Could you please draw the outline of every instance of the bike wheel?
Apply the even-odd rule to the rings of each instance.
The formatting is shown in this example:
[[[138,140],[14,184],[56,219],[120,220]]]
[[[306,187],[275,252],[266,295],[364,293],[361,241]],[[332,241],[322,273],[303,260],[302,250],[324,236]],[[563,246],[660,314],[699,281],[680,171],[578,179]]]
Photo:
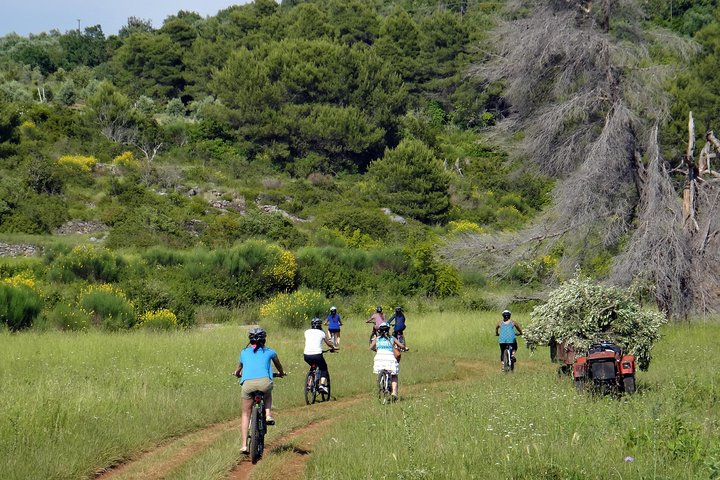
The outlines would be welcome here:
[[[503,353],[503,369],[506,373],[511,371],[513,367],[512,365],[512,361],[510,349],[505,349]]]
[[[251,458],[251,461],[254,465],[262,456],[264,448],[264,438],[262,414],[261,407],[254,406],[251,415],[249,430],[250,434],[250,439],[249,446]]]
[[[329,376],[326,380],[325,386],[327,391],[325,392],[324,393],[321,389],[320,392],[320,397],[321,401],[325,402],[330,400],[331,392],[331,385]]]
[[[315,373],[311,370],[308,374],[306,380],[304,390],[304,394],[307,405],[315,403],[316,397],[317,392],[315,386]]]
[[[385,404],[390,403],[391,399],[390,393],[391,391],[391,384],[390,375],[388,371],[384,371],[378,374],[379,396],[381,403]]]

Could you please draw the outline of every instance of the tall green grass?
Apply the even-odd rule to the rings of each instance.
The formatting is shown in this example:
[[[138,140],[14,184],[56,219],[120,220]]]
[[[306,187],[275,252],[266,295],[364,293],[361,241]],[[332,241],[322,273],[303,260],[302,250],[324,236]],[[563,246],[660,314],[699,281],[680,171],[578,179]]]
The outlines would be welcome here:
[[[314,418],[335,416],[338,420],[322,433],[308,464],[307,478],[713,478],[720,466],[718,391],[720,372],[713,367],[719,359],[720,324],[669,326],[657,346],[650,371],[638,374],[638,394],[620,399],[577,394],[569,378],[558,378],[545,349],[532,354],[520,344],[518,370],[510,376],[500,373],[499,351],[494,333],[495,315],[446,312],[418,314],[409,311],[406,337],[412,351],[404,354],[401,364],[401,403],[381,406],[374,397],[373,353],[367,347],[369,327],[360,316],[346,316],[340,353],[328,356],[334,395],[341,399],[357,396],[363,401],[333,413],[321,404],[290,410],[304,404],[302,385],[307,367],[302,359],[303,332],[269,324],[269,346],[277,350],[289,376],[276,382],[275,397],[277,425],[270,431],[270,441]],[[240,415],[239,387],[230,373],[246,340],[244,327],[226,325],[182,332],[64,333],[0,333],[0,471],[3,479],[63,479],[92,478],[94,472],[175,437]],[[237,461],[238,433],[225,432],[206,449],[165,478],[220,478]],[[291,451],[270,454],[257,466],[256,478],[273,471]]]

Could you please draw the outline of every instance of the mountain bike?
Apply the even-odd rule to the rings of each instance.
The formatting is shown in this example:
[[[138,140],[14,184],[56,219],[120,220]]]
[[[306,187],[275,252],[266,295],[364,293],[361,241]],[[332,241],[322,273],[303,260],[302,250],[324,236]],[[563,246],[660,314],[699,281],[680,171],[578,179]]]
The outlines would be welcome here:
[[[304,394],[307,405],[315,403],[318,395],[319,394],[321,402],[329,401],[331,397],[331,386],[329,372],[326,381],[324,390],[320,388],[321,386],[320,381],[321,373],[315,364],[310,366],[306,379],[304,387]],[[322,350],[323,353],[330,352],[334,354],[336,350]]]
[[[377,379],[378,389],[378,397],[383,405],[392,402],[392,375],[390,371],[386,370],[383,370],[378,373]]]
[[[256,464],[258,460],[262,457],[264,449],[264,438],[267,431],[267,427],[265,403],[265,394],[261,391],[256,391],[251,393],[253,400],[251,408],[247,442],[250,457],[252,464]],[[279,375],[274,375],[274,378],[279,378]]]

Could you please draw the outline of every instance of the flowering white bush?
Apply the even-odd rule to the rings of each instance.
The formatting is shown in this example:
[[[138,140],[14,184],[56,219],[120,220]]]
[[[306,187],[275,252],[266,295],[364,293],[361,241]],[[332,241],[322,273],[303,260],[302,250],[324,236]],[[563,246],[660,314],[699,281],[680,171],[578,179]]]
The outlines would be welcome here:
[[[594,340],[609,339],[621,346],[625,351],[636,356],[640,370],[647,370],[650,362],[650,352],[654,343],[659,337],[659,327],[667,321],[664,315],[656,311],[643,310],[638,303],[633,300],[628,290],[592,283],[590,279],[583,278],[578,275],[552,292],[547,302],[534,308],[530,315],[531,320],[524,332],[525,338],[531,348],[536,345],[547,345],[553,340],[574,347],[576,352],[584,352]]]

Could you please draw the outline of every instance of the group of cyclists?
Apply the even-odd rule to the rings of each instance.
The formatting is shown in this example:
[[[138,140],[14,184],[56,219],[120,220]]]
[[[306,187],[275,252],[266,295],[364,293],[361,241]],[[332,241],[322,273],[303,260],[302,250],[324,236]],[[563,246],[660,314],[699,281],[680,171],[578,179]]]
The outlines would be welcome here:
[[[249,344],[241,351],[234,375],[240,378],[242,401],[241,437],[243,442],[242,453],[249,453],[246,443],[252,399],[251,393],[259,390],[265,393],[266,420],[267,426],[276,424],[272,416],[272,399],[273,377],[285,377],[285,372],[276,352],[265,345],[267,337],[266,331],[258,326],[250,330],[248,334]],[[402,352],[408,351],[404,339],[404,331],[406,327],[406,319],[402,308],[398,306],[392,316],[386,321],[382,306],[378,305],[373,314],[366,322],[373,324],[369,342],[370,349],[374,351],[373,370],[375,375],[386,369],[391,375],[391,398],[397,401],[399,366]],[[304,332],[305,344],[303,355],[305,363],[318,366],[321,376],[318,388],[325,391],[329,376],[327,364],[323,356],[323,346],[328,346],[331,352],[339,349],[342,321],[334,305],[324,322],[318,317],[311,319],[310,328]],[[501,361],[503,352],[508,345],[513,345],[513,351],[517,350],[516,335],[523,334],[520,325],[511,319],[511,312],[505,309],[495,329],[495,333],[499,338]],[[328,335],[323,331],[323,323],[328,326]],[[277,373],[273,374],[272,364],[277,369]],[[390,326],[394,327],[392,335],[390,331]]]

